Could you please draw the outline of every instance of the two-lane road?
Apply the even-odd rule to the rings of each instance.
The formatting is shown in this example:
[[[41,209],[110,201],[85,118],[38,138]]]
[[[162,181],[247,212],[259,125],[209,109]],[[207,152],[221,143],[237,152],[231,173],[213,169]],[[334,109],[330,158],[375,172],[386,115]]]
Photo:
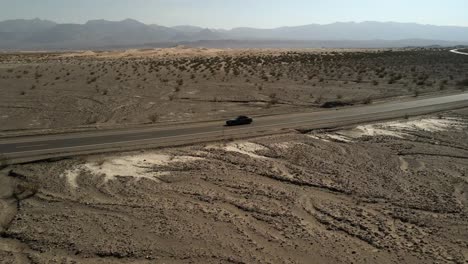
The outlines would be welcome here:
[[[171,125],[164,127],[154,127],[122,130],[88,132],[59,135],[53,135],[22,137],[0,140],[0,155],[13,160],[30,161],[45,157],[56,157],[90,152],[115,150],[121,147],[126,149],[139,148],[150,146],[167,146],[220,139],[224,137],[239,137],[252,135],[260,133],[267,133],[284,129],[304,127],[316,129],[340,126],[348,124],[402,117],[406,115],[418,115],[464,107],[468,107],[468,93],[430,98],[385,103],[334,110],[261,117],[255,119],[253,124],[248,126],[227,128],[223,126],[223,122],[207,122],[198,124],[176,125]]]
[[[450,50],[450,52],[457,54],[464,55],[468,55],[468,53],[464,52],[460,52],[459,49],[453,49],[455,50]]]

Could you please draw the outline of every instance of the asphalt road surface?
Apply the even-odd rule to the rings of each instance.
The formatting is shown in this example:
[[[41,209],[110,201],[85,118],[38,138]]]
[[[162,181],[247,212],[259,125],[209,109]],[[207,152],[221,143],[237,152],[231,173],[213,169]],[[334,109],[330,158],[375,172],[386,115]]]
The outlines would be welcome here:
[[[449,51],[456,54],[467,55],[468,55],[468,53],[462,52],[461,52],[457,49],[453,49],[455,50],[451,50]]]
[[[31,161],[45,157],[57,157],[69,155],[115,150],[122,148],[142,148],[152,146],[168,146],[220,139],[231,137],[240,137],[297,128],[306,128],[315,129],[335,127],[349,124],[403,117],[407,115],[420,115],[464,107],[468,107],[468,93],[429,98],[398,101],[362,106],[316,112],[302,113],[261,117],[255,118],[253,124],[239,127],[224,127],[224,122],[207,122],[196,124],[169,125],[164,127],[150,127],[134,129],[125,129],[66,134],[8,138],[0,139],[0,155],[12,160]]]

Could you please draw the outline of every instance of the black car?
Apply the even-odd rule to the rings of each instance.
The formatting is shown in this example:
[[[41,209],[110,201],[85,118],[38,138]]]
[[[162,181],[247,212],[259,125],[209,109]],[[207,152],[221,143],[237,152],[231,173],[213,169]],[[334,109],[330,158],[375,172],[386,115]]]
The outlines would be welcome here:
[[[226,126],[231,126],[246,125],[251,124],[253,121],[253,119],[246,116],[240,116],[235,119],[230,120],[226,121]]]

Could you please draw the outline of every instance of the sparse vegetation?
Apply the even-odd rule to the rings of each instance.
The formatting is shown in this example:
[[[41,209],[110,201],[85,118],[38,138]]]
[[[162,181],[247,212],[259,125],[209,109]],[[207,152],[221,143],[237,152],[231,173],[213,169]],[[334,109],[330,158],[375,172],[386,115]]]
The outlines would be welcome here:
[[[211,102],[215,93],[223,111],[266,112],[261,109],[249,107],[245,102],[251,101],[264,102],[278,110],[293,107],[302,107],[308,99],[316,108],[329,101],[342,101],[345,97],[355,102],[370,103],[369,96],[385,99],[389,97],[466,88],[468,65],[466,56],[453,56],[444,49],[412,49],[388,52],[384,51],[372,52],[355,51],[339,52],[315,52],[274,50],[213,53],[208,50],[205,56],[204,51],[188,56],[167,56],[163,54],[152,57],[97,57],[71,57],[64,59],[52,54],[0,54],[0,61],[6,64],[18,64],[17,68],[0,69],[0,85],[5,91],[14,94],[34,90],[34,96],[18,96],[26,105],[31,104],[31,109],[45,107],[58,116],[50,118],[52,128],[62,123],[78,125],[87,123],[86,113],[92,112],[111,123],[131,122],[143,123],[148,121],[149,111],[154,111],[151,105],[165,105],[158,109],[158,115],[166,120],[181,120],[202,118],[213,108],[204,106],[202,102]],[[69,101],[60,106],[51,94],[57,94]],[[45,116],[31,111],[31,119]],[[11,82],[21,82],[21,88],[10,86]],[[72,119],[60,113],[75,113]],[[116,115],[109,112],[118,111]]]
[[[155,113],[153,113],[148,116],[150,117],[148,117],[151,122],[154,123],[158,122],[159,118],[160,118],[159,114]]]
[[[466,79],[464,79],[456,83],[460,86],[468,87],[468,78]]]
[[[1,155],[0,156],[0,170],[2,170],[8,166],[7,158],[5,156]]]
[[[367,104],[371,104],[373,100],[372,101],[372,97],[369,96],[365,98],[363,102],[363,103],[367,105]]]
[[[269,95],[270,101],[269,103],[272,105],[274,105],[278,103],[279,101],[277,97],[277,94],[275,93],[273,93]]]

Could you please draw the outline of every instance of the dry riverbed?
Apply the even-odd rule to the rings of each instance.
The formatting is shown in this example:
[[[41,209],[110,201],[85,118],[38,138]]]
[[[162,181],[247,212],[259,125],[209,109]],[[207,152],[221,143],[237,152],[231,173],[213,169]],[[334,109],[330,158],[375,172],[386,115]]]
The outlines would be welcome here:
[[[468,263],[468,109],[439,115],[360,126],[348,130],[301,133],[179,148],[86,157],[50,162],[13,166],[4,169],[0,180],[1,216],[0,259],[5,263],[291,263]]]

